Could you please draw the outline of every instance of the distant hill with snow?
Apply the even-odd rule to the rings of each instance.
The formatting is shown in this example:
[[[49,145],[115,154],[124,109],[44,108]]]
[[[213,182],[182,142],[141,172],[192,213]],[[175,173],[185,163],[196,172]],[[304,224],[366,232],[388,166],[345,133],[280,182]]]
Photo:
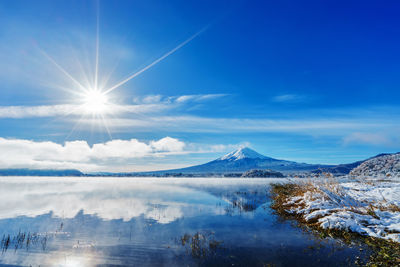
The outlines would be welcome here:
[[[371,176],[376,177],[385,176],[396,177],[400,177],[400,152],[395,154],[382,154],[365,161],[351,171],[349,175],[360,176]]]
[[[309,164],[277,159],[265,156],[247,147],[243,147],[229,153],[217,159],[204,164],[194,166],[185,168],[165,171],[160,172],[179,173],[223,173],[244,172],[255,169],[267,169],[275,171],[287,172],[302,171],[309,171],[325,167],[331,167],[332,165]]]

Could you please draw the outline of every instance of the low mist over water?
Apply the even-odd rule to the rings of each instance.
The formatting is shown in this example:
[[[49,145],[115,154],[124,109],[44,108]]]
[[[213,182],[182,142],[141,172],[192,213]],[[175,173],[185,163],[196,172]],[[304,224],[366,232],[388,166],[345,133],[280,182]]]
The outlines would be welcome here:
[[[331,264],[340,262],[348,266],[354,260],[356,248],[350,248],[332,240],[321,242],[312,234],[295,227],[294,223],[281,221],[270,209],[269,187],[271,183],[283,183],[288,179],[221,179],[199,178],[192,179],[172,178],[110,178],[2,177],[1,181],[0,196],[0,208],[2,212],[0,222],[2,253],[0,257],[0,263],[4,264],[28,266],[69,266],[124,265],[138,264],[147,266],[156,265],[249,265],[262,266],[270,263],[279,266],[304,263],[310,265]]]

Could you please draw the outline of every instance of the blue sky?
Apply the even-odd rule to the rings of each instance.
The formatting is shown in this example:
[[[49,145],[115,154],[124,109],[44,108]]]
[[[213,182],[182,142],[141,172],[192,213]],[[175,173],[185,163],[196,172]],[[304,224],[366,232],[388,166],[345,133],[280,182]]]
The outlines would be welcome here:
[[[104,170],[149,170],[179,167],[206,162],[240,146],[249,146],[268,156],[312,163],[343,163],[363,159],[379,153],[400,151],[399,123],[400,71],[400,21],[398,17],[399,3],[395,1],[335,1],[42,1],[0,1],[0,145],[1,150],[0,167],[60,168],[71,167],[89,171]],[[136,76],[107,94],[100,111],[88,109],[88,90],[106,91],[132,75]],[[98,54],[97,90],[94,85],[96,74],[96,50]]]

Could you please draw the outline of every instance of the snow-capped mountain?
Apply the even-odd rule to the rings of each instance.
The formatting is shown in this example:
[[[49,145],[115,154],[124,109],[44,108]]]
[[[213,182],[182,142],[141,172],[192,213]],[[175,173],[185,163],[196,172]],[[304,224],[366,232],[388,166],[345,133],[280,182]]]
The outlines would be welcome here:
[[[251,158],[256,159],[256,158],[261,159],[265,159],[269,157],[264,156],[253,150],[249,148],[245,147],[243,147],[229,153],[223,156],[216,160],[222,160],[235,161],[247,158]]]
[[[217,159],[207,163],[186,168],[166,171],[163,172],[201,173],[221,173],[244,172],[254,169],[266,169],[283,172],[298,171],[308,171],[323,167],[330,167],[326,165],[316,165],[276,159],[269,157],[263,155],[247,147],[242,147],[223,156]]]

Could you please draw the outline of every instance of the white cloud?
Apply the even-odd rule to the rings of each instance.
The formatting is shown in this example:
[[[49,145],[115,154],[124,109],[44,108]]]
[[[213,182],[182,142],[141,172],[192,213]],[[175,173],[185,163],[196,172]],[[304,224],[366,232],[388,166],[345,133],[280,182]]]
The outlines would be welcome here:
[[[305,96],[294,94],[284,94],[282,95],[278,95],[272,98],[273,103],[274,102],[283,103],[296,103],[305,101],[307,99]]]
[[[183,151],[183,149],[185,145],[186,144],[176,139],[170,137],[166,137],[157,141],[152,141],[151,140],[150,145],[155,151],[160,152],[176,152]]]
[[[192,101],[197,102],[213,99],[225,96],[224,94],[206,94],[202,95],[188,95],[169,97],[164,97],[160,95],[149,95],[142,98],[138,97],[133,100],[136,104],[134,105],[127,105],[107,104],[103,113],[103,115],[122,115],[131,113],[142,114],[154,113],[176,108],[184,103]],[[91,116],[90,112],[82,105],[64,104],[62,105],[52,105],[30,106],[0,106],[0,118],[9,118],[18,119],[23,118],[46,117],[75,116]]]
[[[107,120],[107,125],[111,128],[113,132],[123,132],[127,130],[132,131],[132,130],[145,132],[152,131],[164,131],[169,128],[169,132],[201,132],[205,133],[209,132],[216,133],[259,132],[292,133],[310,135],[318,135],[343,136],[359,130],[372,130],[378,128],[392,131],[399,128],[397,124],[390,120],[347,119],[343,118],[337,119],[265,119],[211,118],[195,116],[147,116],[144,118],[111,118]],[[100,124],[101,121],[90,119],[80,121],[83,125],[92,124]]]
[[[187,144],[187,146],[189,150],[193,151],[193,153],[213,153],[230,152],[237,149],[241,147],[251,147],[251,144],[248,142],[242,142],[238,144],[212,144],[208,145],[191,143]]]
[[[388,134],[378,133],[368,133],[356,132],[350,134],[343,138],[343,143],[344,145],[355,144],[362,144],[375,145],[379,146],[382,145],[387,146],[391,146],[395,144],[395,140],[387,135]]]
[[[134,103],[139,103],[137,104],[143,103],[147,104],[152,103],[158,103],[162,101],[164,97],[161,95],[148,95],[146,96],[141,98],[139,97],[135,97],[133,100]]]
[[[91,113],[86,110],[83,105],[78,105],[66,104],[64,105],[58,105],[36,106],[0,106],[0,118],[12,118],[16,119],[23,118],[46,117],[74,116],[91,116]],[[172,108],[164,104],[150,104],[128,105],[112,105],[110,104],[105,106],[104,115],[111,115],[131,113],[143,114],[150,113],[159,112],[167,109]]]
[[[62,116],[68,114],[71,110],[75,110],[77,106],[69,105],[51,105],[47,106],[0,106],[0,118],[15,118],[38,117],[43,117]]]
[[[177,97],[176,97],[175,101],[179,103],[189,102],[190,101],[197,102],[214,99],[222,97],[227,96],[226,94],[199,94],[197,95],[184,95]]]
[[[160,156],[159,153],[162,152],[161,156],[184,153],[185,143],[177,139],[169,137],[166,137],[156,141],[142,142],[136,139],[124,140],[113,140],[103,143],[98,143],[91,146],[85,141],[77,141],[65,142],[64,145],[48,141],[46,142],[38,142],[20,139],[10,139],[0,138],[0,168],[53,168],[57,169],[72,168],[77,168],[83,170],[92,170],[97,169],[103,162],[106,166],[108,161],[116,160],[126,162],[133,159],[138,158]]]
[[[134,103],[141,104],[153,104],[162,103],[171,105],[176,104],[181,104],[189,102],[199,102],[206,101],[223,97],[228,96],[228,94],[196,94],[192,95],[171,96],[153,95],[149,95],[141,97],[136,97],[133,99]]]
[[[186,143],[180,140],[168,136],[161,139],[147,142],[143,142],[136,139],[124,140],[113,140],[103,143],[96,143],[91,146],[85,141],[80,140],[67,142],[60,144],[49,141],[40,142],[29,140],[0,138],[0,169],[5,168],[59,169],[78,169],[85,172],[98,171],[112,171],[119,172],[142,171],[161,170],[179,168],[188,166],[188,162],[176,161],[175,156],[190,154],[203,154],[219,152],[229,152],[246,143],[236,144],[238,145],[229,144],[225,145],[219,144],[209,145],[193,143]]]

